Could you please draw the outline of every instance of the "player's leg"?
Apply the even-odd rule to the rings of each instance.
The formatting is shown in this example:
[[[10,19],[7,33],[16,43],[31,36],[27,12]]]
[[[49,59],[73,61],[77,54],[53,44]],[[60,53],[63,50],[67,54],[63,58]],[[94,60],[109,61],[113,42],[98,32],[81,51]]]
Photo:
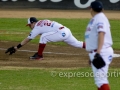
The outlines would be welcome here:
[[[81,48],[85,48],[85,43],[81,41],[79,41],[73,36],[71,32],[68,33],[70,34],[68,38],[63,41],[70,45],[74,47]]]
[[[44,44],[40,43],[39,42],[38,52],[34,54],[34,55],[30,57],[30,60],[34,60],[34,59],[38,60],[42,60],[43,58],[43,54],[42,53],[46,45],[47,44],[42,43]]]
[[[106,49],[103,51],[102,51],[101,55],[104,60],[106,64],[106,66],[100,69],[95,68],[92,64],[91,64],[94,76],[95,82],[96,86],[97,84],[98,90],[110,90],[108,79],[107,74],[108,74],[109,64],[110,64],[112,60],[113,52],[112,48],[111,47],[107,49]],[[95,53],[90,53],[89,56],[90,56],[90,60],[92,61],[94,57]]]
[[[108,77],[107,79],[107,74],[109,66],[110,65],[106,65],[106,66],[100,69],[96,69],[93,65],[92,69],[95,77],[94,76],[95,82],[95,83],[99,89],[97,90],[110,90],[109,86]]]
[[[56,31],[55,32],[51,32],[45,33],[41,35],[39,43],[38,54],[41,56],[43,56],[43,52],[45,47],[48,41],[49,42],[55,42],[62,41],[68,36],[66,32],[62,31],[64,32],[60,32]]]
[[[109,66],[110,65],[107,65],[104,67],[100,69],[96,69],[92,64],[92,68],[94,76],[95,83],[98,88],[98,90],[110,90],[109,85],[108,79],[107,78],[107,74]]]
[[[56,31],[54,32],[50,32],[42,34],[40,38],[40,42],[38,43],[42,43],[45,44],[49,42],[53,42],[64,41],[62,40],[66,39],[67,35],[68,36],[66,32],[62,31],[64,32],[60,32]]]
[[[106,48],[108,49],[104,49],[102,52],[104,53],[101,53],[102,58],[105,60],[106,64],[107,66],[108,64],[107,70],[105,69],[107,74],[108,74],[109,64],[111,63],[113,56],[113,49],[110,47]],[[100,90],[110,90],[109,83],[103,83],[100,88]],[[108,80],[107,78],[108,76],[105,78]]]

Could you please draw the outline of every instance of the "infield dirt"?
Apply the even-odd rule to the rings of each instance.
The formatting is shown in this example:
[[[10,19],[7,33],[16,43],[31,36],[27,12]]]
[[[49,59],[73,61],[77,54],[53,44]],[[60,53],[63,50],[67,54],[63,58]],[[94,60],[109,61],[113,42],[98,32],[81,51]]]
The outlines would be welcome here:
[[[44,52],[44,60],[38,61],[40,60],[29,60],[29,56],[33,55],[36,52],[29,52],[29,49],[31,51],[37,51],[38,45],[39,44],[34,44],[28,43],[28,44],[20,49],[21,50],[28,50],[28,51],[19,51],[14,54],[15,55],[10,56],[5,54],[5,50],[0,50],[0,66],[7,66],[24,67],[28,67],[53,68],[74,68],[85,67],[89,67],[88,60],[89,60],[88,55],[88,53],[83,49],[79,49],[68,45],[68,46],[51,45],[47,44],[47,45]],[[37,9],[19,10],[14,10],[16,9],[10,10],[6,9],[2,9],[0,12],[1,13],[0,18],[28,18],[32,16],[34,16],[38,18],[91,18],[89,11],[71,10],[45,10]],[[118,11],[106,11],[105,13],[108,18],[111,19],[120,19],[120,12]],[[19,42],[14,42],[0,41],[0,48],[6,49],[10,46],[17,45],[18,43]],[[111,66],[112,67],[120,67],[120,58],[118,57],[116,58],[114,58],[112,63]],[[120,52],[120,51],[116,50],[115,52],[117,53]],[[51,52],[53,53],[50,53]]]

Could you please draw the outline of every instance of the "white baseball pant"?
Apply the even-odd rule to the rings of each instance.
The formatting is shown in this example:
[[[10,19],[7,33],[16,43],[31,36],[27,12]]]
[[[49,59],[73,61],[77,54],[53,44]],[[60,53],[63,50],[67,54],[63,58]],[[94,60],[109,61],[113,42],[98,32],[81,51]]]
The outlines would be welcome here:
[[[73,36],[71,32],[68,28],[64,27],[63,29],[59,30],[59,29],[56,31],[55,31],[44,33],[41,35],[39,43],[43,43],[46,44],[48,42],[56,42],[63,41],[70,45],[75,47],[82,48],[83,46],[83,42],[79,41]]]
[[[108,80],[107,73],[108,75],[109,64],[111,63],[113,56],[113,49],[111,47],[107,47],[109,48],[106,48],[100,51],[102,52],[100,54],[104,60],[106,64],[106,66],[100,69],[97,69],[91,62],[92,69],[94,76],[95,83],[99,88],[104,84],[108,84],[109,83]],[[91,53],[89,53],[90,60],[92,61],[94,59],[94,55],[97,53],[95,52]]]

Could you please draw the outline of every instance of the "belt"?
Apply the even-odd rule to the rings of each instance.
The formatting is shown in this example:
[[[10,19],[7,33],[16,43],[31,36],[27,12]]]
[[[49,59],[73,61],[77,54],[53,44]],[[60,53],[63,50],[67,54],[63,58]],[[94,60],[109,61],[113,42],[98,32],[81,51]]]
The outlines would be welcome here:
[[[92,53],[97,51],[97,50],[96,48],[95,50],[89,51],[87,52]],[[107,46],[109,47],[105,47],[108,48],[112,46]]]
[[[97,49],[90,51],[88,52],[91,53],[98,51],[97,50]]]
[[[59,30],[63,29],[65,27],[63,26],[58,28],[60,29]]]

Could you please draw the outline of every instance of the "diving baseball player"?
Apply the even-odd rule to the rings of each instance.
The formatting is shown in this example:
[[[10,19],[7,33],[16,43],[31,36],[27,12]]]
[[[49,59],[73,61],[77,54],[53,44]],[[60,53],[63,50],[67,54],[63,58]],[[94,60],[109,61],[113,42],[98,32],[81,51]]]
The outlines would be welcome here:
[[[94,75],[95,84],[97,85],[98,89],[99,90],[110,90],[109,83],[107,78],[108,68],[109,70],[109,65],[112,61],[113,55],[112,43],[113,44],[111,35],[110,26],[109,22],[107,18],[103,12],[103,6],[102,2],[98,1],[93,1],[95,2],[92,2],[90,6],[90,10],[92,17],[92,18],[89,23],[86,30],[85,34],[86,50],[87,51],[89,52],[89,56],[91,61],[91,64]]]
[[[72,46],[79,48],[85,48],[85,43],[81,41],[78,41],[72,34],[70,30],[70,29],[55,21],[47,20],[48,19],[44,20],[38,20],[34,17],[30,17],[28,20],[28,22],[27,26],[29,26],[32,30],[27,38],[26,38],[19,44],[15,47],[12,47],[8,48],[8,50],[4,53],[10,53],[10,55],[16,52],[16,50],[20,48],[24,45],[28,43],[30,40],[34,39],[37,35],[41,35],[39,42],[38,52],[34,54],[34,55],[30,57],[30,59],[34,59],[41,60],[43,59],[43,51],[48,41],[49,42],[55,42],[62,41]]]

